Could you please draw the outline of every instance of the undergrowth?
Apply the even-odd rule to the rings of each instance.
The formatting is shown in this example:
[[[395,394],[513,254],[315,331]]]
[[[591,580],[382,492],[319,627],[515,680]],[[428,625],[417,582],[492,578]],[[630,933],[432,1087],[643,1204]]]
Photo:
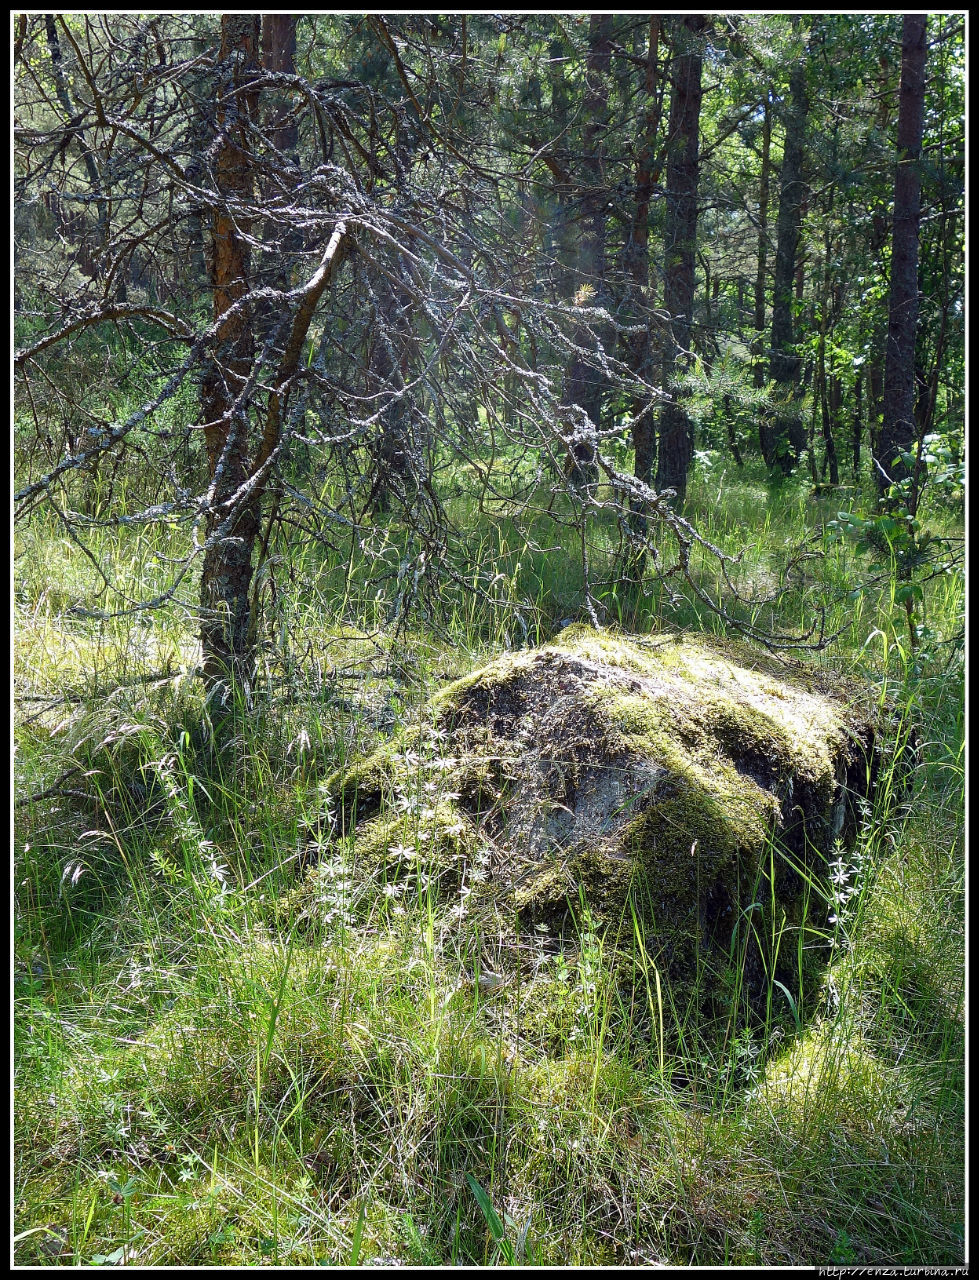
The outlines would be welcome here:
[[[541,643],[585,606],[573,548],[504,514],[484,519],[468,553],[498,576],[492,601],[459,587],[445,593],[440,614],[395,635],[369,586],[378,561],[351,563],[292,548],[263,653],[263,681],[250,706],[218,736],[194,677],[195,637],[180,609],[95,622],[100,580],[55,527],[39,517],[20,538],[15,569],[15,974],[15,1261],[20,1264],[257,1265],[438,1264],[950,1265],[964,1261],[963,765],[961,665],[951,639],[961,627],[962,585],[955,573],[929,581],[923,601],[933,646],[911,653],[888,581],[872,584],[850,548],[827,534],[833,506],[793,481],[775,488],[715,467],[692,485],[688,514],[713,543],[741,551],[745,509],[762,513],[739,572],[760,591],[772,583],[778,551],[805,538],[819,554],[780,605],[785,626],[798,625],[816,580],[837,599],[827,630],[848,629],[821,660],[868,680],[918,724],[921,743],[911,803],[867,815],[858,842],[833,868],[832,958],[804,1011],[778,997],[765,1024],[734,1016],[718,1029],[677,1005],[645,953],[640,924],[613,939],[579,905],[575,938],[549,947],[492,915],[459,917],[422,873],[400,887],[355,862],[324,781],[408,723],[434,689],[510,645]],[[633,630],[716,625],[695,601],[658,592],[628,598],[608,590],[606,619]],[[148,583],[166,547],[101,534],[100,563],[114,581]],[[317,864],[315,913],[284,907]],[[644,993],[640,1001],[618,979],[625,964]],[[738,993],[737,955],[719,980]]]

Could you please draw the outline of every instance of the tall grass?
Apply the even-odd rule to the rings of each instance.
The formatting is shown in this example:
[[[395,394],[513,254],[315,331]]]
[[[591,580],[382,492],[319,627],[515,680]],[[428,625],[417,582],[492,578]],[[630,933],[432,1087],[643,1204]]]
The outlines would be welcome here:
[[[962,681],[947,648],[911,656],[886,580],[848,599],[866,569],[825,530],[832,509],[796,483],[775,488],[714,469],[694,482],[689,513],[716,544],[741,552],[744,585],[767,588],[779,550],[805,539],[822,553],[784,601],[780,623],[798,626],[814,584],[836,592],[828,630],[848,626],[828,661],[868,679],[922,730],[912,803],[868,812],[856,846],[834,868],[829,933],[813,919],[792,931],[767,918],[779,956],[800,974],[795,996],[772,971],[764,1016],[748,1015],[739,945],[720,972],[704,973],[718,1014],[708,1026],[699,1000],[682,1006],[647,951],[638,911],[607,931],[576,903],[577,929],[561,946],[521,935],[513,920],[453,913],[426,879],[424,842],[410,886],[374,880],[339,833],[323,779],[416,713],[432,687],[510,644],[538,643],[583,606],[580,564],[564,534],[506,517],[480,519],[460,496],[458,518],[478,530],[468,547],[471,579],[443,592],[438,615],[391,640],[372,583],[383,548],[369,561],[277,545],[276,613],[265,656],[270,692],[257,698],[230,741],[216,741],[194,680],[195,635],[176,607],[143,622],[94,622],[77,614],[101,589],[90,564],[39,518],[17,548],[15,669],[17,796],[15,849],[15,1261],[24,1264],[257,1265],[456,1264],[953,1264],[964,1260]],[[716,625],[697,602],[659,595],[606,605],[632,627]],[[97,558],[114,581],[144,584],[161,569],[163,544],[105,536]],[[934,634],[953,635],[962,609],[961,582],[953,574],[928,584],[925,605]],[[744,511],[761,512],[746,548]],[[809,965],[817,944],[831,962]]]

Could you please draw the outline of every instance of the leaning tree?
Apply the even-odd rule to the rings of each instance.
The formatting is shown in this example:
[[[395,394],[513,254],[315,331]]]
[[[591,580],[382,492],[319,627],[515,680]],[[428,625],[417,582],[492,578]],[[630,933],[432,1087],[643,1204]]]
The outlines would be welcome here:
[[[259,596],[274,531],[298,539],[343,537],[369,556],[377,518],[395,519],[404,535],[401,561],[387,570],[391,621],[449,577],[492,596],[499,586],[465,566],[465,533],[453,525],[441,477],[462,463],[493,498],[542,507],[580,532],[586,610],[598,620],[588,563],[590,526],[611,516],[647,575],[674,576],[741,630],[781,644],[798,638],[768,636],[753,605],[739,612],[706,588],[694,561],[709,556],[725,578],[729,563],[640,476],[616,461],[637,426],[635,413],[604,417],[588,398],[593,388],[614,385],[619,401],[645,414],[658,397],[647,359],[632,358],[633,339],[651,331],[640,271],[627,305],[602,283],[604,202],[612,28],[600,15],[575,37],[589,148],[578,173],[580,270],[596,288],[553,291],[554,243],[542,221],[561,139],[505,147],[500,83],[507,38],[516,62],[548,44],[530,18],[392,16],[190,15],[62,15],[22,16],[15,23],[16,518],[46,509],[102,576],[101,617],[171,606],[195,615],[203,679],[216,696],[254,683],[260,636]],[[92,546],[97,531],[166,530],[165,585],[144,596],[112,580]],[[676,96],[690,80],[680,59],[674,78]]]

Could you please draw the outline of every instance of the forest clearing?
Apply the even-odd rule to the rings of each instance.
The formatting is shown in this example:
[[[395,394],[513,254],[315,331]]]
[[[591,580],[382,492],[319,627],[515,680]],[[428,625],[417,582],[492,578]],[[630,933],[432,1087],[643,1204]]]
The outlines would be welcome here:
[[[13,802],[14,1266],[948,1266],[965,1264],[965,14],[35,14],[11,17],[14,97]]]

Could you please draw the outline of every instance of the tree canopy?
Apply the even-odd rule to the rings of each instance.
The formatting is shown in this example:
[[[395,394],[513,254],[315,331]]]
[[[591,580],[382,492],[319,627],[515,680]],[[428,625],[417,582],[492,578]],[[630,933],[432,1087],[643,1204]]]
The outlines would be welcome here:
[[[931,438],[961,439],[963,344],[963,21],[952,14],[917,21],[919,69],[911,86],[898,15],[35,15],[14,17],[17,518],[46,506],[83,549],[93,528],[162,527],[180,535],[156,590],[137,597],[104,578],[105,613],[178,604],[198,615],[205,678],[251,682],[263,620],[260,593],[278,535],[373,551],[381,523],[394,520],[405,535],[376,573],[393,622],[434,598],[447,578],[493,597],[500,584],[473,571],[452,496],[462,474],[477,502],[579,528],[586,614],[600,622],[610,582],[625,592],[676,579],[742,631],[774,643],[825,642],[817,610],[795,636],[765,626],[763,598],[736,589],[734,567],[681,513],[690,468],[713,449],[762,458],[775,476],[807,466],[813,482],[839,483],[843,457],[858,484],[865,467],[912,521]],[[917,92],[920,125],[909,143],[906,100]],[[887,345],[898,312],[911,341]],[[705,558],[723,589],[704,587]],[[909,235],[921,252],[908,267]]]

